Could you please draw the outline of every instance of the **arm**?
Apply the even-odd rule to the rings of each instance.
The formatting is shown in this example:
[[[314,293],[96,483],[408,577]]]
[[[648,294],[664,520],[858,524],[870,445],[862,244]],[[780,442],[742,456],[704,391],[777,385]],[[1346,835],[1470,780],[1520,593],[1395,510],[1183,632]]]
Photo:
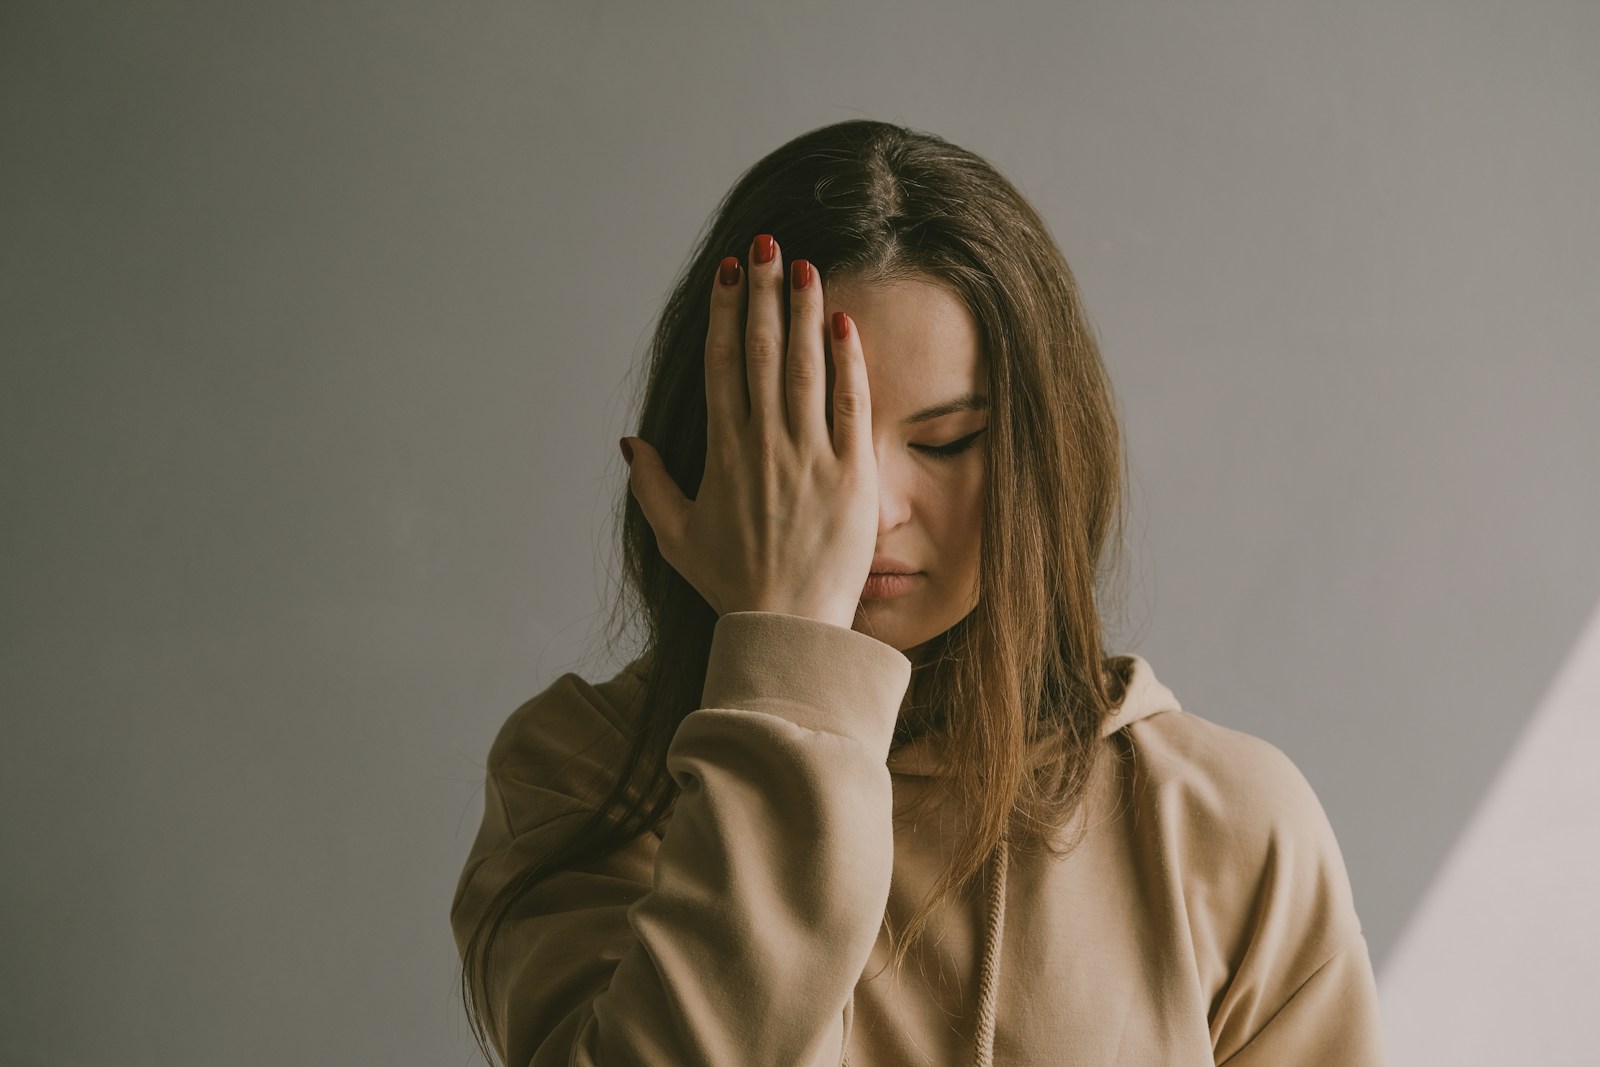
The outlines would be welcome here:
[[[1272,1067],[1283,1064],[1327,1065],[1333,1067],[1382,1067],[1386,1064],[1377,994],[1365,937],[1358,932],[1301,984],[1243,1047],[1220,1063],[1233,1067]]]
[[[1375,979],[1342,854],[1327,815],[1308,781],[1290,759],[1277,749],[1259,742],[1252,744],[1253,758],[1241,762],[1253,792],[1254,828],[1240,839],[1253,841],[1255,892],[1237,894],[1251,904],[1244,912],[1238,954],[1211,1021],[1216,1064],[1237,1067],[1295,1064],[1307,1067],[1384,1067],[1386,1062]]]
[[[845,1007],[875,942],[888,895],[893,858],[892,791],[885,761],[911,664],[900,652],[866,635],[817,620],[768,612],[732,612],[717,620],[701,707],[684,718],[669,749],[668,768],[682,790],[662,840],[647,834],[622,851],[581,871],[564,871],[537,885],[509,915],[494,960],[510,1032],[496,1037],[511,1064],[613,1067],[623,1064],[837,1064],[842,1051]],[[532,751],[529,729],[503,730],[491,754],[483,827],[468,859],[451,917],[460,939],[520,858],[548,850],[584,803],[572,794],[569,758]],[[582,688],[565,679],[534,700],[528,721],[573,722],[587,717],[574,699]],[[597,745],[571,758],[603,761],[605,746]]]

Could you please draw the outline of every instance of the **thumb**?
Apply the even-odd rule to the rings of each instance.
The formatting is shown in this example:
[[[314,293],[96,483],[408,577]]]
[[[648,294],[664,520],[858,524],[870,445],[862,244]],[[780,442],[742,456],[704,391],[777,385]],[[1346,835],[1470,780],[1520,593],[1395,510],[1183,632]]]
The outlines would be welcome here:
[[[624,437],[623,444],[625,458],[630,451],[632,458],[628,460],[630,490],[657,536],[658,542],[669,541],[675,545],[686,512],[692,505],[667,470],[658,452],[640,437]]]

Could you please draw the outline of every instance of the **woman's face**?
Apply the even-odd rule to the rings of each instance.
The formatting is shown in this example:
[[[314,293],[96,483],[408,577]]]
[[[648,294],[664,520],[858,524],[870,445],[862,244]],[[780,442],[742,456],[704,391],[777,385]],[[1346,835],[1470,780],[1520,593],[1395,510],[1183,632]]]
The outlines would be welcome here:
[[[869,579],[853,628],[872,635],[919,661],[917,648],[963,619],[977,605],[987,421],[987,408],[967,406],[968,397],[987,402],[987,368],[972,315],[955,293],[928,278],[864,284],[845,278],[825,281],[825,322],[836,309],[849,313],[858,329],[868,375],[880,505],[874,569],[883,556],[895,560],[917,575],[897,588],[879,588]],[[937,451],[964,442],[966,449],[946,456]],[[836,376],[828,363],[829,397]]]

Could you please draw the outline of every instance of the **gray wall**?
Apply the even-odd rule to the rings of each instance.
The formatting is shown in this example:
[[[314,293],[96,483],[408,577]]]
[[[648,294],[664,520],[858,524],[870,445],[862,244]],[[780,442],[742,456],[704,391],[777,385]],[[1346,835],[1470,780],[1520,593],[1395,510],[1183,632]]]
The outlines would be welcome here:
[[[1274,741],[1304,769],[1335,823],[1379,969],[1600,598],[1598,478],[1600,6],[1584,3],[1125,4],[810,6],[799,11],[746,5],[9,3],[0,8],[0,645],[0,901],[8,926],[0,966],[0,1061],[22,1064],[464,1063],[447,905],[481,809],[481,760],[505,715],[562,670],[609,673],[598,644],[615,561],[608,510],[624,476],[614,439],[632,430],[633,370],[667,286],[715,201],[742,168],[800,131],[863,115],[930,129],[988,156],[1034,199],[1080,277],[1125,414],[1134,465],[1133,600],[1120,647],[1144,655],[1190,710]]]

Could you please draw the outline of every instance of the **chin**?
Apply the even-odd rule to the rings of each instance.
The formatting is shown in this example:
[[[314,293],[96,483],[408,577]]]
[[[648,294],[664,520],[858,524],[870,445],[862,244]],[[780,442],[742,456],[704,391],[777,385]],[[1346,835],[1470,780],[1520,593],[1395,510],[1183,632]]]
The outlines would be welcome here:
[[[894,600],[862,601],[862,612],[858,614],[852,629],[868,634],[903,652],[924,644],[943,633],[949,627],[929,625],[926,613],[904,614]]]

